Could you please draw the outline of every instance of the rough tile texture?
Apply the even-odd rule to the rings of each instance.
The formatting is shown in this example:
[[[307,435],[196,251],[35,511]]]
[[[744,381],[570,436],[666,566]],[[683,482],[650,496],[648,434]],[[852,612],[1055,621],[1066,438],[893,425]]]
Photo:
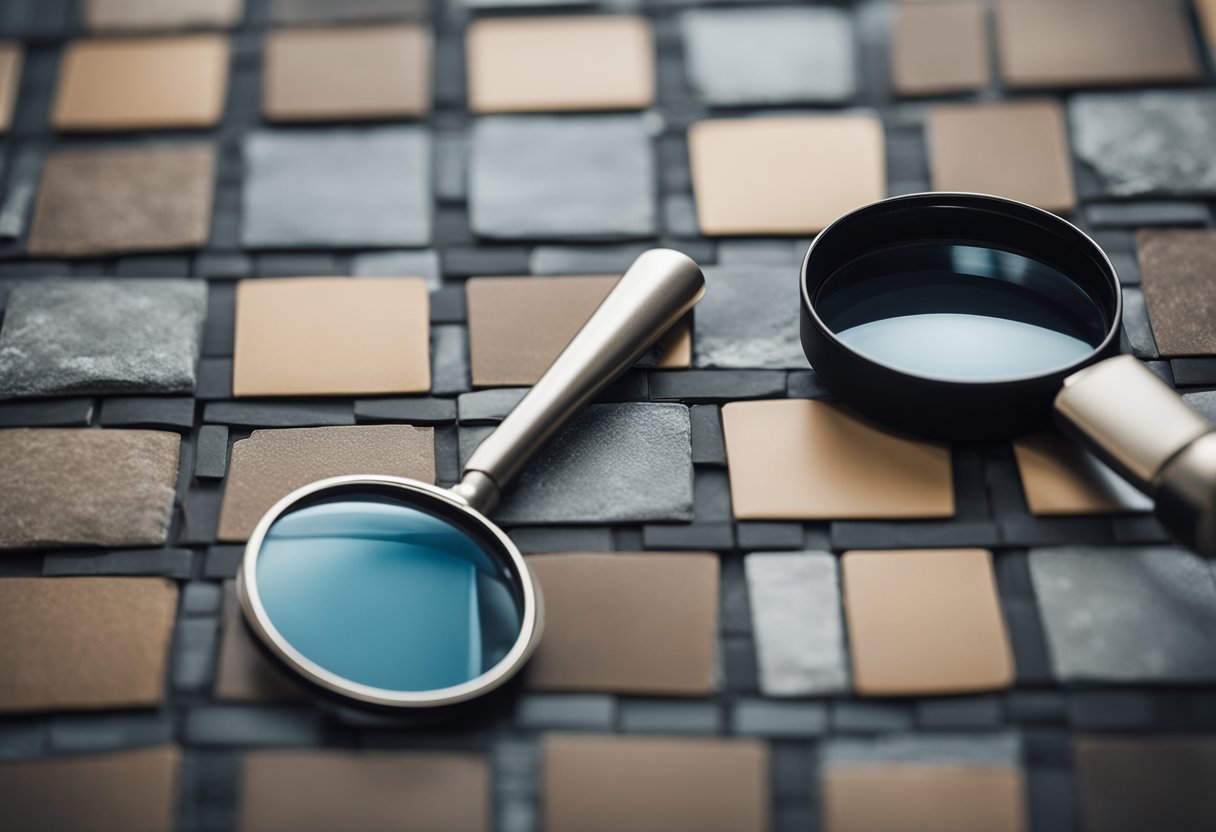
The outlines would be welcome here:
[[[741,267],[705,267],[707,293],[694,309],[695,333],[693,345],[693,364],[700,368],[805,369],[809,366],[800,342],[797,272],[789,268]]]
[[[48,280],[20,284],[12,291],[0,333],[0,398],[111,393],[190,393],[194,389],[207,296],[205,283],[182,280]]]
[[[904,95],[922,95],[970,91],[987,87],[991,80],[989,47],[985,3],[972,0],[957,2],[929,3],[900,2],[895,7],[891,46],[891,71],[894,89]]]
[[[1216,282],[1211,278],[1216,271],[1216,231],[1142,230],[1137,237],[1142,274],[1144,298],[1160,356],[1216,355]]]

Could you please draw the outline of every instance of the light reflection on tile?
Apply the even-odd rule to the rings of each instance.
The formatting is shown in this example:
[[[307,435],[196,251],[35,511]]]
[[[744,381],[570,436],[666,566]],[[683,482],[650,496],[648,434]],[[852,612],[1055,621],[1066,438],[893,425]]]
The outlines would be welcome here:
[[[1038,515],[1103,514],[1152,510],[1153,501],[1132,486],[1094,456],[1069,439],[1054,433],[1042,433],[1016,440],[1013,445],[1024,490],[1031,512]]]

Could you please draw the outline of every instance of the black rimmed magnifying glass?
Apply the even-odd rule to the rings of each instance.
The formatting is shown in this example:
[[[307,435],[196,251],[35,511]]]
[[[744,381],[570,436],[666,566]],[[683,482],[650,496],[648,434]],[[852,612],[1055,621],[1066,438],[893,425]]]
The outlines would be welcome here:
[[[888,199],[850,212],[823,231],[810,246],[801,270],[801,340],[808,359],[828,388],[860,413],[896,429],[935,438],[965,440],[1008,438],[1043,428],[1052,420],[1155,500],[1157,517],[1180,542],[1203,554],[1216,555],[1216,432],[1145,366],[1120,352],[1122,301],[1119,281],[1110,260],[1093,240],[1066,220],[1022,203],[978,194],[926,193]]]

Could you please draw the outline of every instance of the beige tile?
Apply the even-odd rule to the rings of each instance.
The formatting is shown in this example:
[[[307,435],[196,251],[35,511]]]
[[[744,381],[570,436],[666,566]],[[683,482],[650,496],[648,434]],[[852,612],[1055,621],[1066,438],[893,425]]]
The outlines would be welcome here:
[[[768,751],[762,743],[745,740],[693,739],[554,735],[543,740],[542,824],[546,832],[618,832],[622,830],[676,832],[759,832],[768,829],[770,794]]]
[[[256,645],[244,622],[234,584],[229,581],[224,588],[222,631],[213,692],[216,700],[238,702],[291,702],[306,698],[303,689],[286,674],[267,659]]]
[[[156,747],[116,753],[20,761],[0,762],[0,805],[4,805],[4,827],[7,832],[47,832],[54,830],[77,832],[168,832],[176,827],[177,796],[179,785],[180,751],[174,747]]]
[[[991,81],[989,41],[985,4],[976,0],[949,0],[931,3],[902,2],[896,5],[891,44],[891,62],[893,86],[898,93],[905,95],[926,95],[965,92],[986,88]]]
[[[218,538],[225,541],[246,541],[262,515],[280,499],[299,487],[332,476],[363,474],[391,475],[433,483],[435,478],[434,429],[399,425],[362,425],[333,427],[263,430],[254,431],[250,437],[234,443],[219,520]]]
[[[431,106],[431,34],[425,26],[411,24],[358,27],[310,28],[272,30],[265,37],[263,88],[263,113],[271,121],[331,121],[409,117],[427,115]]]
[[[174,581],[158,578],[83,577],[79,578],[0,578],[0,647],[0,712],[78,709],[152,707],[163,702],[166,666],[176,612],[178,589]]]
[[[1196,0],[1200,20],[1208,45],[1210,53],[1216,56],[1216,0]]]
[[[225,100],[229,63],[228,38],[214,33],[170,37],[78,40],[68,45],[62,60],[52,116],[53,127],[62,131],[106,131],[163,128],[196,128],[213,126],[219,122]]]
[[[231,28],[239,23],[244,13],[244,0],[132,0],[84,0],[82,13],[86,27],[95,32],[157,31],[196,28]]]
[[[469,109],[478,113],[640,109],[652,105],[654,93],[654,44],[649,22],[640,16],[589,16],[480,18],[468,26],[466,40]]]
[[[988,104],[939,106],[929,110],[928,133],[933,188],[937,190],[985,193],[1017,200],[1051,211],[1068,212],[1077,206],[1063,107],[1055,100],[1021,100]]]
[[[1016,440],[1013,446],[1027,503],[1032,513],[1038,515],[1102,514],[1152,510],[1153,502],[1074,442],[1054,433],[1042,433]]]
[[[1202,230],[1146,230],[1139,232],[1138,243],[1144,295],[1155,341],[1162,357],[1198,355],[1216,355],[1216,282],[1211,278],[1216,271],[1216,233]]]
[[[835,403],[792,399],[725,404],[722,413],[734,514],[738,520],[775,519],[814,520],[835,519],[940,518],[953,516],[955,510],[950,450],[947,445],[911,439],[887,432],[862,420]]]
[[[714,554],[613,553],[609,554],[559,554],[532,556],[527,559],[544,592],[546,635],[527,669],[527,684],[534,688],[703,697],[712,693],[717,631],[718,561]]]
[[[1158,829],[1173,832],[1208,832],[1216,827],[1216,792],[1210,785],[1216,781],[1216,736],[1200,735],[1169,737],[1082,737],[1075,741],[1076,778],[1083,828],[1088,832],[1139,832]]]
[[[235,396],[296,396],[367,395],[426,392],[430,389],[429,300],[424,278],[291,278],[270,280],[243,280],[237,285],[233,388]]]
[[[490,829],[489,767],[484,758],[470,754],[427,752],[354,752],[334,750],[301,750],[297,751],[256,751],[246,755],[240,790],[239,828],[244,832],[326,832],[343,828],[363,832],[485,832]]]
[[[811,234],[819,231],[843,214],[885,196],[885,155],[882,123],[868,114],[839,116],[722,119],[697,122],[689,130],[689,146],[696,208],[701,231],[707,235]]]
[[[948,550],[854,551],[845,553],[842,562],[842,577],[855,691],[862,696],[894,696],[952,694],[1007,688],[1013,682],[1013,660],[996,590],[991,552],[979,549]]]
[[[7,132],[11,126],[21,79],[24,55],[22,43],[15,41],[0,41],[0,133]]]
[[[573,277],[472,278],[466,284],[472,376],[473,386],[530,386],[538,380],[582,327],[615,286],[619,276],[577,276]],[[664,368],[688,367],[691,359],[691,338],[687,321],[682,321],[660,342],[663,350],[658,366]]]

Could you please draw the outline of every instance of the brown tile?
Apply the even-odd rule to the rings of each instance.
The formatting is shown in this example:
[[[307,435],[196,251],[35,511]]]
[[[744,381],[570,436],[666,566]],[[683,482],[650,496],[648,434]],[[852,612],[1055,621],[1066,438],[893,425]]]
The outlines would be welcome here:
[[[159,31],[198,28],[231,28],[240,22],[244,11],[244,0],[174,0],[170,3],[163,0],[84,0],[82,12],[86,28],[96,32]]]
[[[431,111],[431,36],[427,27],[410,24],[357,27],[308,28],[272,30],[265,37],[263,93],[263,111],[268,121],[307,121],[373,119],[420,116]]]
[[[1144,230],[1139,233],[1138,242],[1144,294],[1154,337],[1160,354],[1164,357],[1195,355],[1216,355],[1216,272],[1216,232],[1193,230]]]
[[[649,23],[640,16],[585,16],[484,18],[475,20],[467,29],[466,46],[470,111],[480,113],[639,109],[652,105],[654,93],[654,43]]]
[[[211,219],[215,157],[211,145],[183,144],[60,151],[47,156],[26,249],[30,255],[68,257],[196,248],[207,242]]]
[[[62,131],[98,131],[209,127],[217,124],[222,114],[228,77],[229,45],[226,37],[214,33],[152,38],[78,40],[68,45],[62,60],[52,116],[53,127]]]
[[[176,433],[140,430],[41,429],[0,429],[0,550],[70,546],[128,546],[164,544],[172,513],[181,439]]]
[[[1007,87],[1064,87],[1155,83],[1199,79],[1199,65],[1183,5],[1173,0],[997,0],[997,39],[1002,77]]]
[[[158,578],[83,577],[79,578],[0,578],[0,647],[0,712],[156,706],[163,701],[167,659],[177,607],[178,589],[174,581]]]
[[[246,755],[240,793],[239,828],[244,832],[304,832],[348,829],[366,832],[483,832],[490,829],[489,767],[483,757],[467,754],[429,752],[354,752],[331,750],[303,750],[299,751],[258,751]]]
[[[228,582],[224,588],[222,632],[213,694],[217,700],[241,702],[290,702],[306,698],[302,688],[267,659],[253,642],[253,638],[245,627],[233,582]]]
[[[710,120],[694,123],[689,130],[689,147],[696,207],[701,232],[708,235],[803,234],[816,233],[845,213],[885,196],[885,155],[882,123],[868,114],[840,116],[751,118]]]
[[[366,395],[427,392],[430,388],[429,297],[424,278],[291,278],[270,280],[244,280],[237,284],[233,388],[235,396],[295,396]]]
[[[712,693],[717,631],[718,560],[714,554],[669,554],[649,553],[563,554],[532,556],[527,559],[544,591],[546,634],[526,673],[529,686],[539,689],[598,691],[646,694],[700,696]]]
[[[923,95],[964,92],[987,88],[991,77],[986,9],[983,3],[972,0],[956,0],[952,2],[918,3],[903,2],[896,5],[891,45],[892,82],[897,92],[904,95]]]
[[[1013,661],[996,590],[991,552],[979,549],[846,552],[842,561],[844,597],[855,690],[864,696],[888,696],[950,694],[1007,688],[1013,681]]]
[[[1216,0],[1196,0],[1200,21],[1211,53],[1216,56]]]
[[[875,427],[836,404],[819,401],[792,399],[725,404],[722,414],[735,519],[794,519],[937,518],[954,516],[954,500],[950,450],[946,445],[906,438]]]
[[[219,521],[218,538],[225,541],[245,541],[263,514],[280,499],[299,487],[324,478],[341,475],[370,474],[392,475],[433,483],[435,478],[434,429],[399,425],[363,425],[353,426],[265,430],[254,431],[250,437],[234,443]]]
[[[20,83],[24,54],[22,43],[15,41],[0,41],[0,133],[7,132],[10,128]]]
[[[767,747],[755,741],[727,740],[555,735],[544,739],[542,796],[543,828],[548,832],[651,832],[759,832],[768,828],[770,791]]]
[[[578,276],[574,277],[473,278],[466,282],[472,379],[473,386],[530,386],[538,380],[582,327],[615,286],[620,277],[608,276]],[[688,324],[684,321],[677,324],[662,341],[663,353],[658,366],[668,368],[690,366],[691,342]]]
[[[1024,492],[1031,512],[1037,515],[1102,514],[1152,510],[1153,502],[1078,445],[1056,433],[1040,433],[1017,440],[1013,444]]]
[[[1216,791],[1211,787],[1216,780],[1216,736],[1191,736],[1186,737],[1108,738],[1079,738],[1075,744],[1076,779],[1083,825],[1086,832],[1142,832],[1146,830],[1169,830],[1173,832],[1209,832],[1216,827]]]
[[[937,190],[985,193],[1026,202],[1046,210],[1068,212],[1077,206],[1063,110],[1055,100],[1020,100],[989,104],[940,106],[929,110],[928,133],[933,188]]]
[[[1024,832],[1029,828],[1026,815],[1023,775],[1012,767],[923,764],[896,764],[892,765],[845,765],[832,767],[823,776],[824,832],[999,832]]]
[[[50,830],[70,830],[74,832],[167,832],[175,828],[180,762],[180,751],[173,747],[156,747],[116,753],[0,763],[0,805],[4,805],[4,827],[7,832],[46,832]]]

